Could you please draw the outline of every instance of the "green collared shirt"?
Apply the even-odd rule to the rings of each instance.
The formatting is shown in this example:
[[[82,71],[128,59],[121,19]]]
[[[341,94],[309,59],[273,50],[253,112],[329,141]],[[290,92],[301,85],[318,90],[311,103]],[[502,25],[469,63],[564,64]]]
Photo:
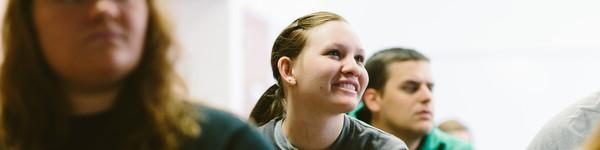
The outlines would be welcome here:
[[[419,150],[472,150],[473,146],[470,144],[444,132],[437,128],[434,128],[424,139],[421,143],[418,149]]]
[[[435,128],[430,131],[430,133],[425,136],[424,139],[420,144],[417,150],[473,150],[473,146],[471,144],[464,141],[446,133],[437,128]],[[349,113],[349,115],[358,119],[366,119],[370,119],[370,113],[366,114],[362,114],[362,118],[360,113],[363,109],[367,109],[361,101],[356,109]]]

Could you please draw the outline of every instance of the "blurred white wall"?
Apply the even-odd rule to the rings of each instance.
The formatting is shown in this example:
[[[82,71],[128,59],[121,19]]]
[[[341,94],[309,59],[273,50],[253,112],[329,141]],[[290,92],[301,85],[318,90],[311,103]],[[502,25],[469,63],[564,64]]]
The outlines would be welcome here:
[[[238,13],[231,15],[235,12],[232,8],[232,4],[228,1],[216,0],[177,0],[170,4],[171,16],[175,23],[179,40],[184,50],[181,55],[178,66],[178,70],[186,81],[191,95],[195,98],[214,106],[233,111],[238,114],[242,113],[236,104],[240,104],[241,99],[239,95],[240,91],[239,83],[240,71],[241,67],[239,53],[241,50],[239,42],[240,36],[235,28],[241,25],[236,16],[241,15]]]
[[[187,82],[191,93],[194,97],[213,100],[215,103],[224,104],[230,99],[229,95],[219,94],[222,91],[229,91],[228,84],[230,81],[227,75],[231,74],[227,68],[230,59],[231,59],[229,51],[230,47],[231,39],[228,34],[231,31],[226,27],[230,23],[228,19],[228,11],[222,11],[228,8],[227,1],[193,0],[180,0],[172,4],[174,7],[172,16],[176,23],[177,31],[182,47],[185,51],[183,51],[180,63],[180,70]]]

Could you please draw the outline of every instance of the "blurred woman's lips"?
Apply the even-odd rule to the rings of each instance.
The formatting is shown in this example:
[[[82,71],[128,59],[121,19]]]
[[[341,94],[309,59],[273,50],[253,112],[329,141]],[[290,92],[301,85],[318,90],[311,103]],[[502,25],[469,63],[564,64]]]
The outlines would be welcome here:
[[[119,38],[123,35],[117,32],[111,31],[100,31],[98,32],[94,32],[90,34],[86,37],[86,41],[106,40],[115,39]]]
[[[107,23],[104,25],[100,25],[95,27],[90,30],[85,34],[84,35],[84,41],[87,42],[108,42],[110,43],[120,39],[124,39],[125,34],[123,28],[120,27],[115,24],[111,23]]]

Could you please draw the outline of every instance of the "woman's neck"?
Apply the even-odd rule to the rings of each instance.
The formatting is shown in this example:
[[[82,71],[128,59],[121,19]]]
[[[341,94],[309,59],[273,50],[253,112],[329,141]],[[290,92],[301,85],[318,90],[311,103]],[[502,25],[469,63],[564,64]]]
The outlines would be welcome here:
[[[89,115],[98,113],[103,112],[111,108],[115,100],[120,89],[119,87],[102,88],[86,89],[80,88],[76,88],[71,86],[66,88],[66,93],[72,108],[72,114],[76,116]]]
[[[325,149],[332,145],[340,134],[342,130],[345,118],[343,113],[335,114],[329,114],[321,112],[315,109],[306,108],[299,105],[293,104],[293,99],[288,99],[288,105],[285,119],[283,121],[283,133],[291,144],[300,149]]]

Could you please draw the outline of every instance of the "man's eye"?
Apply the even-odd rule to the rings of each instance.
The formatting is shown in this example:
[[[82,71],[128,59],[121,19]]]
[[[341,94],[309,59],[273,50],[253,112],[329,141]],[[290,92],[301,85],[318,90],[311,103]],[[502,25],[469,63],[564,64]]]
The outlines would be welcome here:
[[[430,83],[431,84],[427,84],[427,86],[431,93],[432,91],[433,93],[434,85],[434,84]]]
[[[400,88],[407,93],[412,94],[416,93],[417,92],[419,88],[419,84],[413,83],[408,83],[406,84]]]

